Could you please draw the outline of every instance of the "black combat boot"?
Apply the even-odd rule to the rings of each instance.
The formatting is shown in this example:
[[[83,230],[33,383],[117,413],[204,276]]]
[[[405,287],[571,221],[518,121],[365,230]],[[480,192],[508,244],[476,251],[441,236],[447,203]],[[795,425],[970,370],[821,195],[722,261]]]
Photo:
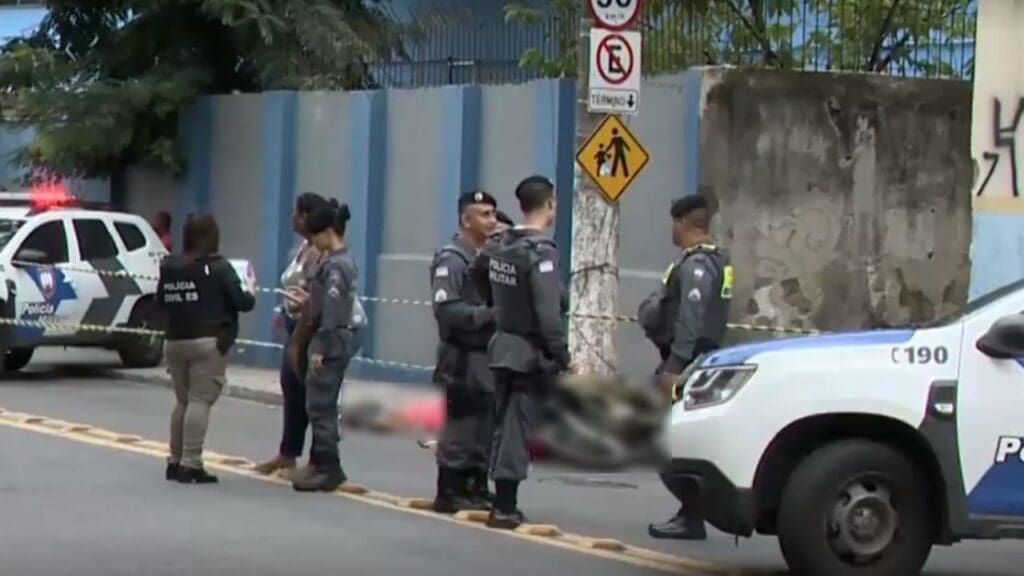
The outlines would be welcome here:
[[[477,510],[484,509],[469,499],[466,488],[467,482],[462,471],[445,467],[438,467],[437,491],[433,505],[433,511],[444,514],[453,514],[461,510]]]
[[[340,466],[336,468],[316,468],[308,475],[296,478],[293,482],[293,490],[300,492],[332,492],[347,481],[347,477],[342,468]]]
[[[218,477],[210,474],[203,468],[192,468],[182,465],[178,468],[177,481],[184,484],[209,484],[218,482]]]
[[[704,518],[699,514],[689,512],[681,508],[671,519],[664,523],[656,525],[649,525],[649,534],[652,538],[661,539],[696,540],[706,540],[707,537]]]
[[[491,510],[494,502],[494,494],[488,490],[488,475],[486,470],[473,470],[467,474],[469,487],[468,489],[469,499],[481,509]]]
[[[177,463],[168,462],[166,467],[165,474],[165,479],[168,481],[177,481],[180,465]]]
[[[490,528],[513,530],[527,521],[524,515],[517,507],[518,481],[498,480],[496,486],[495,502],[486,524]]]

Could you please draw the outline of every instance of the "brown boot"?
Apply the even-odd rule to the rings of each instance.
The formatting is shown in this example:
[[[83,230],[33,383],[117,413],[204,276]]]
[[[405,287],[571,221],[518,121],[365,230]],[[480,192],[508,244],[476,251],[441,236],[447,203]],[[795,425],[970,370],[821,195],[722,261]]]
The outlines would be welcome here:
[[[261,463],[254,467],[255,472],[265,475],[269,475],[281,470],[288,470],[296,468],[296,459],[280,455],[278,456],[268,461]]]

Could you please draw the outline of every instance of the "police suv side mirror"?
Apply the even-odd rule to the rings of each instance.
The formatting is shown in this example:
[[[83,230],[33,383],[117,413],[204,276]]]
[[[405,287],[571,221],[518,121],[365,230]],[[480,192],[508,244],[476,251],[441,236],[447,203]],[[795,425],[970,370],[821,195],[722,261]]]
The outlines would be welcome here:
[[[1024,358],[1024,315],[1015,314],[998,319],[983,336],[977,340],[976,347],[980,352],[994,359],[1007,359]]]
[[[15,261],[38,263],[46,263],[48,260],[48,254],[41,250],[27,248],[18,252],[15,258]],[[19,264],[15,264],[15,266],[19,266]]]

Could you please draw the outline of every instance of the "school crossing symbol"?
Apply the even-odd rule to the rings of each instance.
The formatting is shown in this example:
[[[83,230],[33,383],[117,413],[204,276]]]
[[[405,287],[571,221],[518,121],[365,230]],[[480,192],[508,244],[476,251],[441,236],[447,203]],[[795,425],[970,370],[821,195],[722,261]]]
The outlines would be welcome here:
[[[579,150],[575,159],[609,201],[616,202],[649,161],[649,154],[617,115],[608,115]]]

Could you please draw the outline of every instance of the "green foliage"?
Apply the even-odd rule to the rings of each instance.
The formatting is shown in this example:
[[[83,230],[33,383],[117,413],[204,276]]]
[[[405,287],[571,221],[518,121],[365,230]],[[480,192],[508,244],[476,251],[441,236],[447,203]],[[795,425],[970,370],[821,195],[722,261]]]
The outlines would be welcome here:
[[[537,70],[547,77],[563,77],[575,75],[577,66],[576,53],[576,35],[579,4],[578,0],[551,0],[548,7],[549,15],[556,23],[555,27],[548,29],[546,41],[554,43],[555,57],[548,57],[540,47],[532,47],[525,50],[520,59],[520,67]],[[540,9],[526,4],[512,3],[504,6],[506,23],[533,26],[540,24],[545,20],[545,16]]]
[[[33,126],[36,139],[18,153],[18,162],[34,170],[89,177],[112,175],[128,164],[142,164],[180,175],[184,167],[180,117],[201,93],[258,92],[271,89],[346,89],[372,86],[364,62],[375,56],[401,51],[401,32],[377,9],[358,0],[55,0],[47,3],[50,12],[32,35],[12,41],[0,48],[0,112],[5,120]]]
[[[805,67],[834,70],[879,72],[894,69],[918,69],[926,75],[967,75],[971,70],[953,69],[958,43],[973,40],[975,28],[974,0],[647,0],[639,29],[644,33],[643,56],[644,71],[649,74],[677,71],[693,65],[734,64],[786,69]],[[576,70],[576,34],[583,4],[580,0],[551,0],[554,21],[571,22],[571,27],[555,25],[550,38],[557,47],[556,57],[546,59],[536,47],[525,52],[521,64],[549,76],[572,75]],[[539,10],[519,4],[506,5],[506,17],[510,22],[535,23],[544,20]]]

